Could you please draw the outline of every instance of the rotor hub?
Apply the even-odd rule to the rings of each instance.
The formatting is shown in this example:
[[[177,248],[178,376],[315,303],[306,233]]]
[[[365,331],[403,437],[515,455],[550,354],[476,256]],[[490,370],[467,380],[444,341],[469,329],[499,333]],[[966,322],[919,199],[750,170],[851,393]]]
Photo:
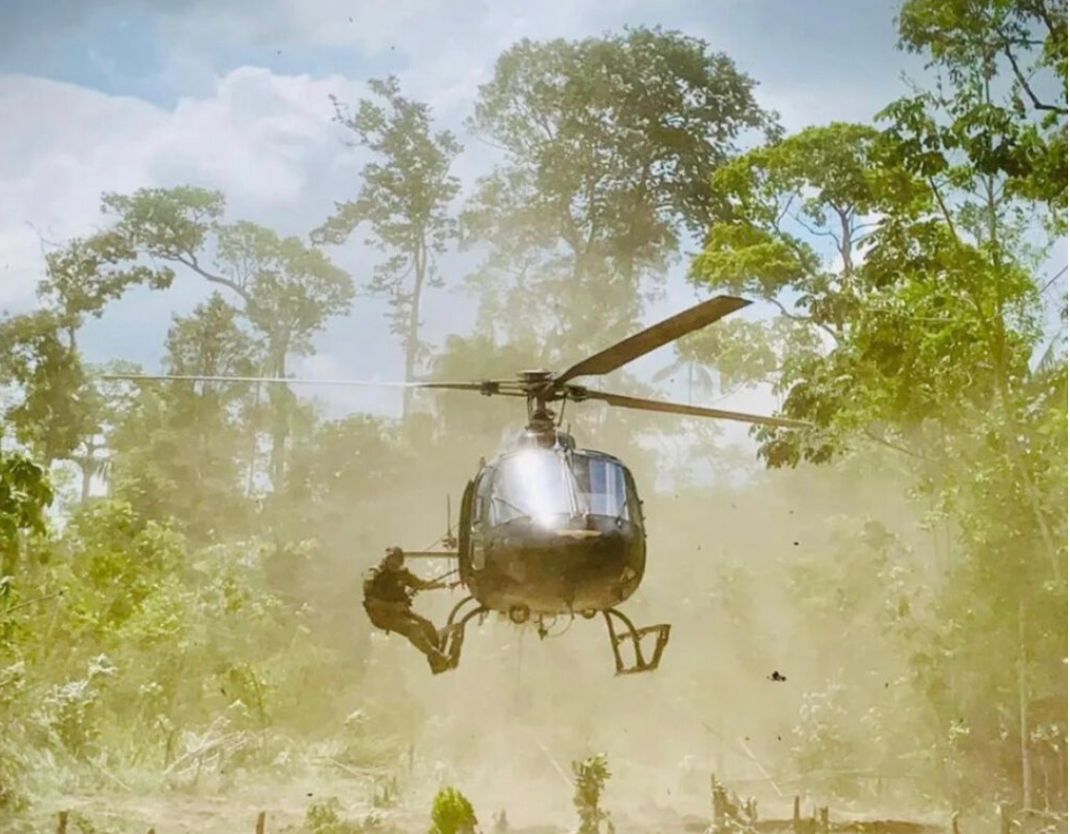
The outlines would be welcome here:
[[[541,386],[552,381],[553,375],[551,371],[544,369],[533,369],[531,370],[525,370],[518,373],[518,378],[525,386],[529,388]]]

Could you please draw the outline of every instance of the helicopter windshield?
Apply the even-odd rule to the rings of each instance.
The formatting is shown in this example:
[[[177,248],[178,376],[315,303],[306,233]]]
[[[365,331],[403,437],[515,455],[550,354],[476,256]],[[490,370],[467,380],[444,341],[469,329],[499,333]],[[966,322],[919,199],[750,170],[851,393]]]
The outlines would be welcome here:
[[[613,459],[548,449],[528,449],[504,458],[497,464],[490,493],[490,522],[498,525],[520,518],[529,518],[544,526],[551,526],[556,518],[588,514],[630,519],[628,483],[622,466]]]
[[[615,461],[604,457],[589,456],[578,452],[573,458],[572,472],[587,512],[593,515],[613,516],[629,520],[629,492],[623,467]]]
[[[558,515],[573,516],[579,509],[574,482],[562,452],[546,449],[527,449],[502,459],[497,465],[491,491],[491,524],[501,524],[520,518],[529,518],[548,527]]]

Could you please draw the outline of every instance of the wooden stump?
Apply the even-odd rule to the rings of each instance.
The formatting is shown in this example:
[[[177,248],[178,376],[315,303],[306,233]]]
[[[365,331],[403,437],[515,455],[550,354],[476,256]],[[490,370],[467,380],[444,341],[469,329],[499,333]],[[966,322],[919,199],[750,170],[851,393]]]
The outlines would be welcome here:
[[[265,834],[266,816],[266,812],[260,811],[258,815],[256,823],[256,834]]]
[[[714,832],[721,832],[724,828],[726,813],[724,792],[715,775],[711,775],[712,824]]]
[[[65,810],[59,812],[56,830],[57,834],[67,834],[67,829],[69,812]]]

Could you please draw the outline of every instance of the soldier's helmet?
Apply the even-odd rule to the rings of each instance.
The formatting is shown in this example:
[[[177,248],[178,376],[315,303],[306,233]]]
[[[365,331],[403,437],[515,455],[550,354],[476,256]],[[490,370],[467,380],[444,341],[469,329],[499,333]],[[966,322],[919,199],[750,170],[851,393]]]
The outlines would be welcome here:
[[[402,566],[404,562],[404,554],[401,548],[396,546],[386,548],[386,555],[385,564],[389,567],[397,568]]]

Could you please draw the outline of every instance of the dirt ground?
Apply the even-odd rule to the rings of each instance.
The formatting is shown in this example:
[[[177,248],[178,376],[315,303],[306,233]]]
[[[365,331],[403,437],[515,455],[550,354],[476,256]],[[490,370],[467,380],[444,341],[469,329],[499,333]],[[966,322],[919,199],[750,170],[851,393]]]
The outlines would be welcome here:
[[[356,781],[341,780],[309,790],[301,784],[275,785],[217,795],[176,793],[140,796],[123,793],[63,797],[41,802],[17,821],[0,822],[0,832],[7,834],[158,834],[298,834],[310,805],[318,800],[337,799],[340,819],[363,825],[365,831],[426,833],[429,823],[428,804],[399,805],[388,809],[376,808],[366,799],[373,786]],[[669,806],[651,806],[640,812],[612,815],[616,834],[696,834],[708,830],[709,818],[679,813]],[[904,822],[833,819],[830,831],[863,834],[937,834],[948,829],[932,822]],[[512,834],[565,834],[573,829],[559,823],[508,828]],[[763,834],[792,833],[791,819],[761,819],[756,827]],[[496,809],[479,809],[482,832],[493,832]],[[262,833],[256,828],[259,813],[265,812],[265,824]],[[60,811],[68,812],[65,833],[60,824]],[[560,817],[560,813],[548,813],[549,818]],[[537,805],[535,798],[528,798],[532,805]]]

